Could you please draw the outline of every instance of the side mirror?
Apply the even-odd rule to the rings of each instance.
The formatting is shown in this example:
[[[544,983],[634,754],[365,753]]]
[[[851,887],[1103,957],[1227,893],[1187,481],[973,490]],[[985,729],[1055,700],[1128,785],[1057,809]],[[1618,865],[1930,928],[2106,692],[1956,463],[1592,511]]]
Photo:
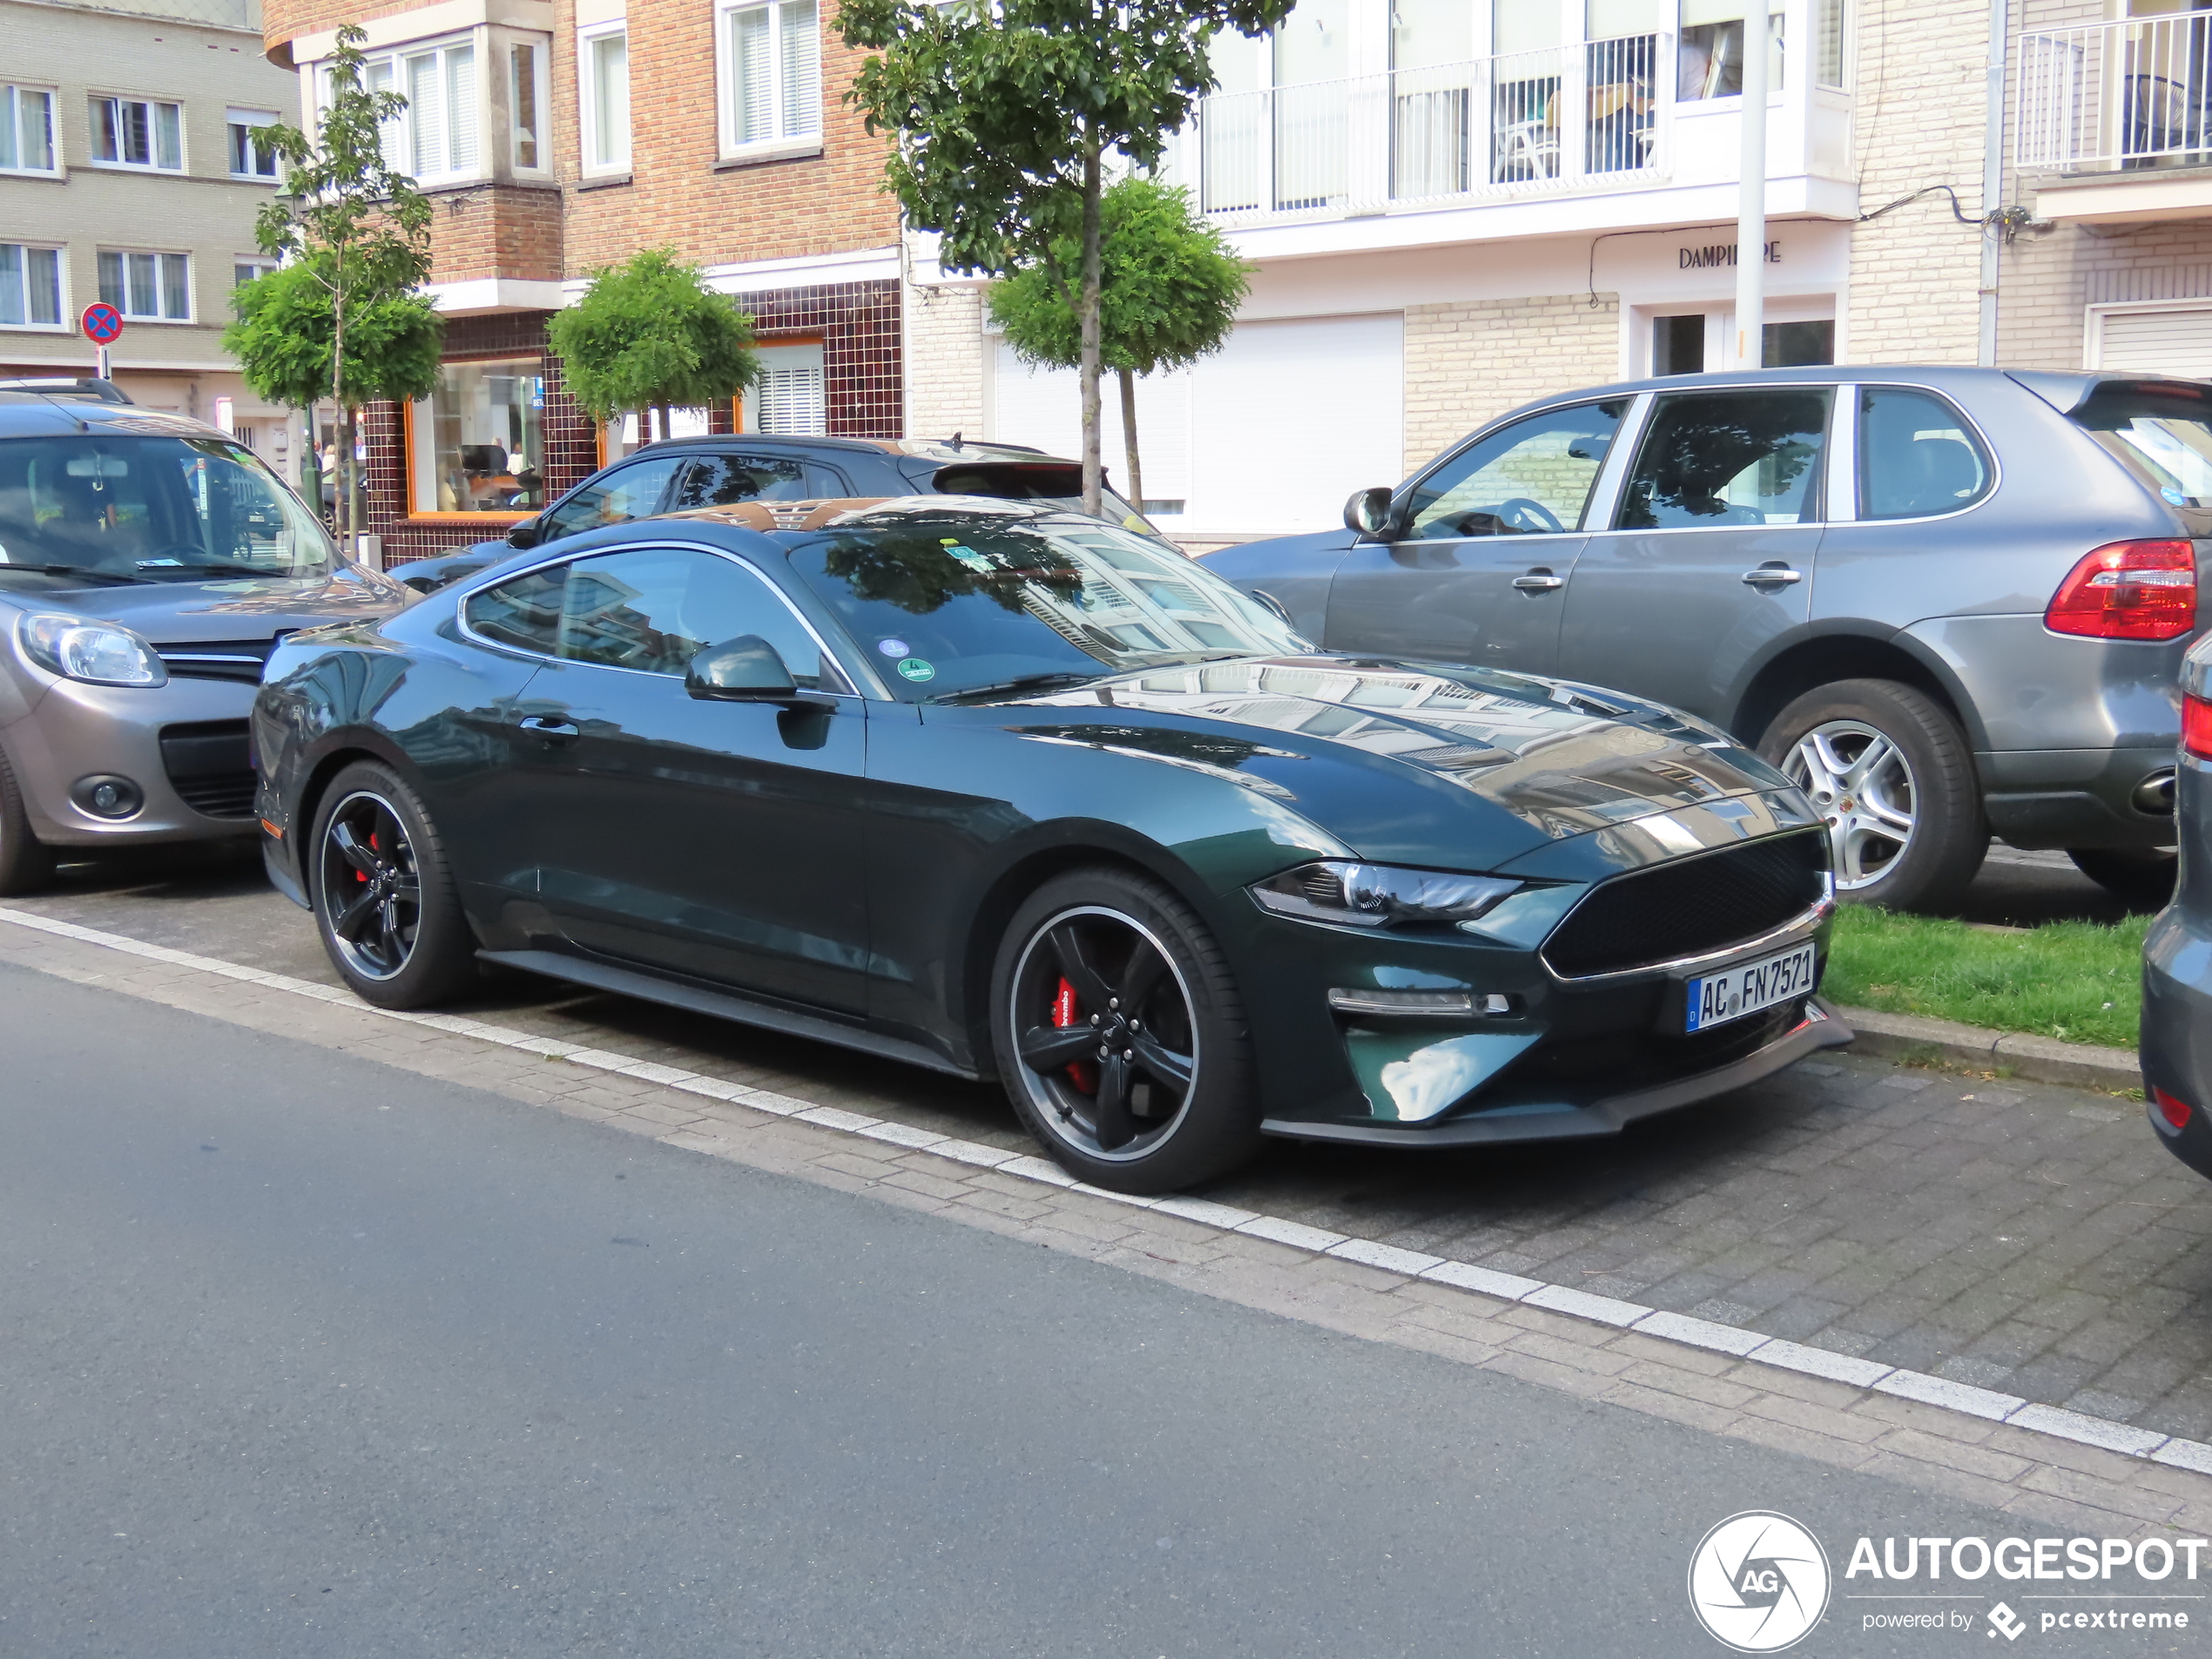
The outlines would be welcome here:
[[[746,635],[702,650],[691,658],[685,675],[688,695],[699,699],[759,702],[792,702],[799,697],[799,690],[784,661],[772,645],[759,636]]]
[[[1360,536],[1386,539],[1392,528],[1392,490],[1384,487],[1376,487],[1355,492],[1347,501],[1343,515],[1346,527]]]
[[[507,539],[509,545],[518,549],[529,549],[537,545],[541,538],[540,521],[534,517],[521,521],[510,528]]]

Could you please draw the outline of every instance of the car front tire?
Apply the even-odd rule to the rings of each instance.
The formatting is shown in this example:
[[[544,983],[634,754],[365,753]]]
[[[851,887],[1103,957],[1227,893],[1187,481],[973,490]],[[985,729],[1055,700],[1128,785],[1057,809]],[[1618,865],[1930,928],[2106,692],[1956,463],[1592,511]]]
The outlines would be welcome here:
[[[1898,909],[1933,908],[1958,903],[1984,860],[1988,836],[1971,749],[1952,716],[1924,692],[1899,682],[1869,678],[1833,682],[1796,698],[1775,718],[1759,745],[1759,753],[1803,787],[1829,826],[1839,898]]]
[[[3,754],[0,756],[0,897],[32,893],[46,884],[54,872],[55,860],[53,851],[37,840],[30,826],[19,785]]]
[[[1217,944],[1193,910],[1163,885],[1117,867],[1071,870],[1046,882],[1017,909],[998,948],[991,983],[991,1036],[998,1069],[1023,1124],[1069,1174],[1100,1188],[1139,1194],[1170,1193],[1218,1175],[1251,1157],[1259,1141],[1259,1111],[1248,1026],[1232,973]]]
[[[354,994],[379,1008],[408,1009],[435,1005],[467,991],[478,979],[474,938],[461,907],[441,841],[419,799],[400,778],[379,763],[355,763],[334,778],[315,814],[306,860],[308,891],[324,948]]]

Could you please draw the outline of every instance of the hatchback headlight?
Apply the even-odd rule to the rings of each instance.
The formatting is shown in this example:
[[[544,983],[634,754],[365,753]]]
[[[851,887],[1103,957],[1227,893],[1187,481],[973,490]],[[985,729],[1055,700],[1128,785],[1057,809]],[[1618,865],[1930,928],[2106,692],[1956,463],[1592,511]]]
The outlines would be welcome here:
[[[1523,884],[1515,880],[1336,861],[1312,863],[1277,875],[1250,888],[1254,899],[1265,909],[1304,921],[1372,928],[1453,925],[1474,921]]]
[[[24,617],[19,635],[24,653],[47,671],[71,679],[101,685],[146,687],[164,685],[169,678],[165,664],[147,642],[128,629],[114,624],[44,612]]]

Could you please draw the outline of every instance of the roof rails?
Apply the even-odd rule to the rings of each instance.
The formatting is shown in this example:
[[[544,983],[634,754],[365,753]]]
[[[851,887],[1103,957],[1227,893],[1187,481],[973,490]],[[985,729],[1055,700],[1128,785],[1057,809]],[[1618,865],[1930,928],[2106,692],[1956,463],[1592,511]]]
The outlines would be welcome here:
[[[15,391],[55,397],[72,397],[112,404],[132,405],[134,401],[111,380],[84,376],[80,377],[39,377],[0,380],[0,391]]]

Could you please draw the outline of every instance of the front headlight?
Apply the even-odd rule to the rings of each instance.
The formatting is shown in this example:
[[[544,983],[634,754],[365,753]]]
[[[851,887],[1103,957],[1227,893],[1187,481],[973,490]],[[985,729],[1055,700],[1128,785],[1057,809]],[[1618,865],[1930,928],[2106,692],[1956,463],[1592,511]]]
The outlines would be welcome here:
[[[160,686],[169,679],[165,663],[145,639],[121,625],[59,614],[44,613],[24,617],[18,633],[24,653],[48,671],[75,680],[100,685],[142,687]]]
[[[1464,924],[1481,916],[1523,884],[1512,879],[1410,869],[1341,861],[1310,863],[1269,879],[1249,889],[1258,903],[1276,914],[1311,921],[1373,928]]]

